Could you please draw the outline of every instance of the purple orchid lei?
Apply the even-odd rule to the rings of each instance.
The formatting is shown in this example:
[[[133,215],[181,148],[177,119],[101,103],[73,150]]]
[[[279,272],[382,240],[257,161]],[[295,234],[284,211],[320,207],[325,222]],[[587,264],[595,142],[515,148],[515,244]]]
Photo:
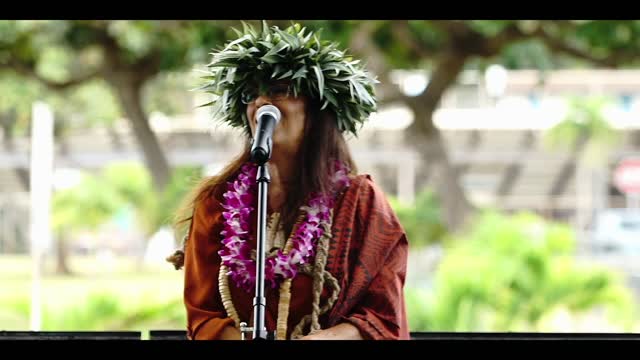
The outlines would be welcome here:
[[[228,274],[237,286],[249,292],[255,285],[256,261],[251,258],[251,250],[248,239],[252,236],[249,223],[251,213],[254,209],[252,205],[257,187],[255,181],[258,166],[252,163],[247,163],[242,166],[240,174],[234,181],[227,183],[228,189],[223,195],[223,208],[224,228],[221,232],[223,248],[218,252],[224,265],[229,269]],[[331,210],[335,202],[334,193],[349,185],[348,170],[345,164],[335,161],[335,170],[332,176],[332,191],[328,194],[312,193],[308,205],[300,207],[305,213],[304,219],[295,231],[292,241],[292,248],[286,255],[280,248],[276,254],[265,259],[265,280],[274,289],[282,280],[295,277],[299,266],[307,263],[314,257],[317,240],[323,236],[325,224],[331,221]]]

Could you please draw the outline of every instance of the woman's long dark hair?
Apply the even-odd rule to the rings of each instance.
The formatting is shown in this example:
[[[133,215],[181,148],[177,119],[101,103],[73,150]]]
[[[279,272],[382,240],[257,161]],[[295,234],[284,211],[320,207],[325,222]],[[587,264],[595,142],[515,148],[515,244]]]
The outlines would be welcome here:
[[[334,160],[341,161],[349,167],[351,173],[356,174],[357,170],[343,135],[338,129],[335,114],[329,111],[320,111],[318,102],[308,100],[306,108],[306,117],[304,135],[296,161],[299,177],[298,181],[293,181],[287,190],[287,197],[280,212],[280,221],[286,234],[290,234],[297,218],[299,208],[303,205],[308,195],[313,192],[326,192],[330,190]],[[193,189],[176,215],[176,225],[179,226],[191,220],[194,207],[198,202],[213,195],[220,200],[226,188],[226,183],[235,177],[244,163],[248,162],[250,158],[250,139],[247,137],[242,153],[230,162],[219,174],[205,179]]]

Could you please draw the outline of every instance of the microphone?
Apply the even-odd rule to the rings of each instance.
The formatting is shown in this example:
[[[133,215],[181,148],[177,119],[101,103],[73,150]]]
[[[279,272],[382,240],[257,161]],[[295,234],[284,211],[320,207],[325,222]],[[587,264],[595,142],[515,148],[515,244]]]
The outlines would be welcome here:
[[[263,105],[257,111],[257,126],[252,145],[251,152],[251,160],[259,165],[265,164],[271,157],[272,143],[272,135],[275,128],[281,118],[281,114],[278,108],[272,105]]]

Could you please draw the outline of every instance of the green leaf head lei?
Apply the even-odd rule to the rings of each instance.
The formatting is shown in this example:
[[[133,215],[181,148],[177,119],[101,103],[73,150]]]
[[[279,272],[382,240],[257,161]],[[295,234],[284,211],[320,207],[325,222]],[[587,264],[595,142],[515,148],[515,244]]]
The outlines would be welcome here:
[[[263,21],[262,31],[258,32],[252,27],[243,22],[243,32],[233,29],[239,37],[211,53],[213,59],[207,66],[206,83],[199,88],[216,96],[213,101],[202,106],[213,106],[214,120],[226,122],[233,127],[240,127],[249,132],[246,114],[246,105],[243,101],[243,96],[257,86],[262,90],[269,84],[281,81],[289,84],[293,97],[303,94],[318,101],[321,110],[328,109],[334,112],[338,128],[342,132],[348,131],[355,135],[372,112],[376,111],[376,99],[373,85],[378,82],[364,67],[359,60],[355,60],[344,52],[340,50],[335,42],[321,41],[317,35],[296,23],[281,31],[277,26],[270,27]]]

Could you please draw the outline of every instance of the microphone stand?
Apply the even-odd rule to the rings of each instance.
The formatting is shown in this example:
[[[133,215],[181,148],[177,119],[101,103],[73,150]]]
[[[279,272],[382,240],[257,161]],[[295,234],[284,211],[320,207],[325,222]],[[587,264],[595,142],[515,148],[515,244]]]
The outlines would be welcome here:
[[[243,341],[245,338],[245,332],[253,331],[253,340],[275,340],[275,331],[271,332],[267,332],[265,321],[266,299],[264,291],[265,281],[265,256],[266,230],[268,191],[268,185],[271,181],[267,163],[261,161],[259,164],[256,179],[258,186],[258,202],[257,225],[256,273],[255,292],[255,296],[253,300],[254,314],[253,326],[248,328],[244,322],[240,324],[240,329]]]
[[[253,340],[275,340],[275,331],[268,333],[266,328],[265,317],[266,305],[265,288],[265,262],[266,232],[268,192],[268,185],[271,180],[267,164],[270,159],[271,155],[272,144],[270,136],[280,119],[280,112],[277,107],[270,105],[266,105],[258,110],[258,116],[260,119],[256,132],[256,136],[253,140],[251,155],[252,161],[258,165],[256,180],[258,187],[258,197],[256,263],[255,294],[253,301],[254,319],[252,328],[247,327],[245,322],[240,324],[241,338],[245,339],[245,332],[253,331]]]

